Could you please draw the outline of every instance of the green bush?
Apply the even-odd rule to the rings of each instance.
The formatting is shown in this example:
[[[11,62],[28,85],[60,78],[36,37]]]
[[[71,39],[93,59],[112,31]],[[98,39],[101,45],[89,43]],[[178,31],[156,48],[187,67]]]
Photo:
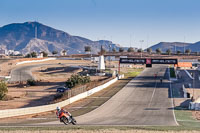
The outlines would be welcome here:
[[[7,84],[5,82],[1,81],[0,84],[0,100],[2,100],[8,91]]]
[[[31,54],[28,54],[24,57],[27,58],[31,58]]]
[[[176,78],[176,76],[174,68],[170,68],[170,77],[172,78]]]
[[[48,57],[48,53],[44,51],[41,53],[43,53],[43,57]]]
[[[91,81],[89,76],[85,76],[75,75],[71,75],[71,76],[66,82],[66,87],[71,88],[75,87],[76,85],[80,85],[88,83]]]
[[[34,58],[37,57],[37,53],[35,52],[29,53],[32,55],[30,56]]]
[[[15,99],[11,96],[7,95],[6,95],[2,98],[2,101],[7,101]]]
[[[29,79],[28,81],[27,79],[27,84],[31,86],[35,86],[36,85],[36,81],[31,79]]]

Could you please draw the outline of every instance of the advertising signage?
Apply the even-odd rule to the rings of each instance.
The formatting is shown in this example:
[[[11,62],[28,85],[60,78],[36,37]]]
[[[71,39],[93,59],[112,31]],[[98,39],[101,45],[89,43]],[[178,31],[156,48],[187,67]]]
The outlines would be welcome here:
[[[153,64],[177,64],[178,63],[177,59],[151,59],[137,58],[120,58],[120,63],[131,64],[150,64],[148,65]]]
[[[130,58],[120,58],[120,63],[133,64],[146,64],[146,59],[142,59]]]
[[[178,63],[177,59],[152,59],[151,58],[152,64],[177,64]]]

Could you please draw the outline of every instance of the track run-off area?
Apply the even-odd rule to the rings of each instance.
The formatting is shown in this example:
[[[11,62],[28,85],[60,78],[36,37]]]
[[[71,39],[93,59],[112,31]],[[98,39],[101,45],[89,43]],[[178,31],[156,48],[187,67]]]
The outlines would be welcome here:
[[[76,117],[77,123],[79,125],[125,125],[130,126],[128,125],[139,126],[176,126],[178,125],[174,114],[174,110],[172,96],[172,92],[170,88],[169,74],[167,65],[156,65],[151,68],[147,68],[143,70],[143,71],[140,75],[133,79],[123,88],[116,94],[106,102],[102,105],[96,109],[90,112],[80,116]],[[48,126],[59,125],[64,124],[57,121],[52,121],[50,122],[34,124],[34,126]],[[160,83],[160,78],[162,78],[164,82]],[[155,78],[155,74],[157,74],[157,78]]]

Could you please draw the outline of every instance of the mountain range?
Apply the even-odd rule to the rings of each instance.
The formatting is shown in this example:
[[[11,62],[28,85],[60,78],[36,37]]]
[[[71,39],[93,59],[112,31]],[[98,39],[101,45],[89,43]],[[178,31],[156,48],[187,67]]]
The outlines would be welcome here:
[[[114,48],[117,50],[122,46],[115,44],[114,44],[110,41],[104,40],[94,41],[78,36],[73,36],[63,31],[55,29],[51,27],[45,25],[38,22],[26,22],[24,23],[15,23],[7,25],[0,27],[0,48],[6,50],[12,50],[19,51],[24,54],[30,53],[30,52],[34,51],[39,53],[40,52],[44,51],[48,53],[49,54],[51,54],[54,50],[59,52],[59,53],[64,50],[66,50],[68,55],[69,54],[81,54],[85,53],[85,46],[90,46],[91,48],[92,53],[98,53],[100,50],[101,46],[108,51]]]
[[[34,51],[38,53],[44,51],[51,55],[52,51],[58,51],[59,54],[62,50],[66,50],[68,55],[69,54],[84,54],[85,52],[85,46],[90,46],[91,48],[91,53],[95,54],[99,52],[101,48],[101,46],[108,51],[112,50],[114,47],[117,51],[121,47],[119,44],[115,44],[110,41],[106,40],[93,41],[83,37],[77,36],[73,36],[63,31],[55,29],[51,27],[45,25],[38,22],[26,22],[24,23],[15,23],[6,25],[2,27],[0,27],[0,49],[20,51],[24,55]],[[173,42],[161,42],[159,43],[154,45],[150,47],[152,51],[156,51],[157,48],[161,48],[162,52],[166,52],[167,49],[171,49],[172,52],[177,51],[179,51],[178,50],[182,52],[187,49],[189,49],[193,52],[200,52],[200,42],[193,43]],[[122,47],[126,50],[129,49],[126,47]]]
[[[172,52],[179,51],[181,51],[183,53],[185,50],[190,49],[192,53],[193,52],[200,52],[200,42],[192,43],[176,42],[161,42],[157,44],[150,47],[148,48],[152,48],[152,51],[156,51],[157,48],[160,48],[162,52],[165,52],[169,49],[171,49]]]

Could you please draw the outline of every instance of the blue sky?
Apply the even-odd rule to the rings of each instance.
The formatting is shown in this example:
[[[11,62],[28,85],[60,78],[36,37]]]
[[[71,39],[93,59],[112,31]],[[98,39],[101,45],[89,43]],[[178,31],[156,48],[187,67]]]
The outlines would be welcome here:
[[[20,23],[28,21],[37,21],[44,24],[64,31],[72,35],[76,35],[88,38],[88,39],[95,40],[105,39],[124,46],[140,47],[145,48],[162,41],[173,42],[177,41],[184,42],[195,42],[200,41],[200,0],[0,0],[0,27],[12,23]]]

